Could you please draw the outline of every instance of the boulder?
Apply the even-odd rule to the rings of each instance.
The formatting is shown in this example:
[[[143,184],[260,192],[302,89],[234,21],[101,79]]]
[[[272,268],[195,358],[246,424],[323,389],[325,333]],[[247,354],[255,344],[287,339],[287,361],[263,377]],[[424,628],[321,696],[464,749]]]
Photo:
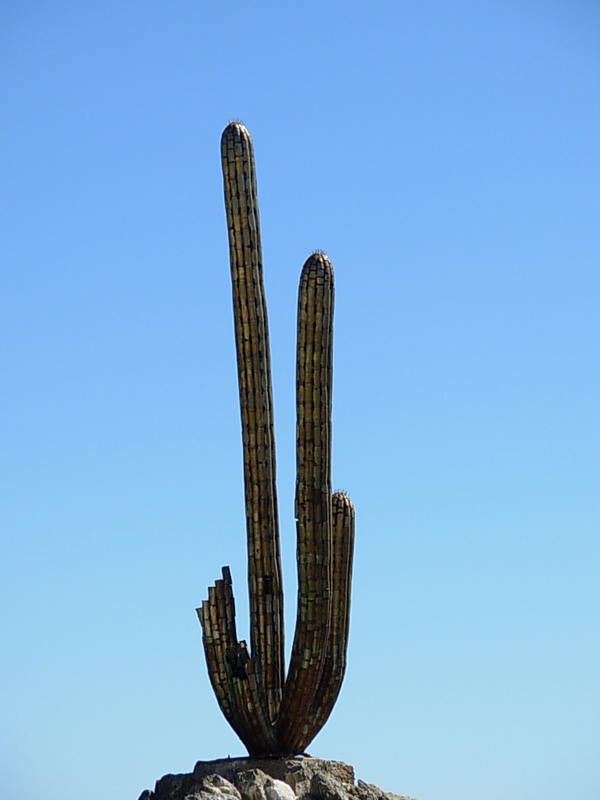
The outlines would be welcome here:
[[[144,790],[138,800],[413,800],[386,792],[378,787],[359,780],[356,784],[354,769],[343,762],[323,760],[306,756],[293,758],[256,759],[247,758],[198,761],[192,773],[166,775],[157,781],[154,790]]]

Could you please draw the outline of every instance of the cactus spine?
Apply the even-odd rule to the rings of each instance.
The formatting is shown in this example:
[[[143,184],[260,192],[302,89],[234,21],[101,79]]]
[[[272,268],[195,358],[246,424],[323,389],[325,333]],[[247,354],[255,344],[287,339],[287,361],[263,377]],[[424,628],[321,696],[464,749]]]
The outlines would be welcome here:
[[[295,510],[297,525],[298,607],[290,667],[285,680],[283,598],[277,507],[275,445],[267,311],[263,280],[260,228],[253,146],[249,132],[239,123],[231,123],[223,133],[221,147],[229,241],[242,430],[246,514],[247,524],[251,654],[245,643],[237,640],[232,584],[228,566],[223,568],[223,578],[210,587],[208,599],[198,610],[210,680],[223,713],[253,757],[301,754],[326,722],[338,696],[346,667],[354,535],[354,510],[348,495],[331,492],[332,347],[333,337],[334,277],[330,261],[322,252],[311,255],[303,267],[299,288],[297,355],[297,472]]]

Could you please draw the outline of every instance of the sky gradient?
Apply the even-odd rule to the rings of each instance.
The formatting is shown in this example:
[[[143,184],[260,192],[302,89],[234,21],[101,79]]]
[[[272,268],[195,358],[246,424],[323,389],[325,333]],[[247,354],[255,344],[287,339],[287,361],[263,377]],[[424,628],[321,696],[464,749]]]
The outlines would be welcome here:
[[[231,565],[241,636],[248,632],[242,463],[226,229],[219,150],[220,132],[232,118],[245,122],[255,142],[272,355],[288,653],[295,619],[295,353],[297,286],[302,263],[314,249],[324,249],[336,268],[333,488],[348,491],[356,507],[356,550],[348,673],[337,706],[309,752],[354,764],[359,778],[422,800],[595,800],[600,790],[600,390],[598,312],[600,301],[600,7],[582,0],[459,2],[145,2],[5,3],[0,7],[0,375],[0,559],[1,565],[0,796],[5,800],[57,800],[134,798],[164,773],[190,771],[196,760],[243,754],[243,747],[220,714],[208,680],[195,610],[225,563]]]

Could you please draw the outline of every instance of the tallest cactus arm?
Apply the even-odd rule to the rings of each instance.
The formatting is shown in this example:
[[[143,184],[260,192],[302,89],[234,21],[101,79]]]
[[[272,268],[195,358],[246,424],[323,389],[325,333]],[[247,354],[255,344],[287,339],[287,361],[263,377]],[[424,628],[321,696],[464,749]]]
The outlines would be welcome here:
[[[233,124],[225,130],[221,143],[225,199],[229,237],[236,346],[243,441],[245,497],[248,543],[248,569],[250,604],[250,633],[252,652],[264,680],[264,690],[270,718],[273,722],[280,704],[284,675],[283,591],[279,541],[276,484],[276,467],[269,338],[266,300],[263,282],[262,253],[254,155],[251,137],[243,126]]]
[[[245,502],[247,523],[251,653],[237,640],[233,591],[228,567],[223,568],[223,578],[209,588],[209,597],[198,610],[210,679],[223,713],[253,756],[291,755],[303,752],[328,718],[339,693],[345,670],[348,635],[355,509],[345,493],[331,494],[331,420],[334,281],[332,265],[323,253],[314,253],[303,266],[298,302],[297,389],[297,474],[295,507],[297,522],[298,611],[288,679],[284,682],[284,651],[283,602],[275,477],[275,452],[267,313],[263,282],[259,218],[252,139],[242,124],[232,123],[224,132],[221,144],[229,240],[244,457]]]

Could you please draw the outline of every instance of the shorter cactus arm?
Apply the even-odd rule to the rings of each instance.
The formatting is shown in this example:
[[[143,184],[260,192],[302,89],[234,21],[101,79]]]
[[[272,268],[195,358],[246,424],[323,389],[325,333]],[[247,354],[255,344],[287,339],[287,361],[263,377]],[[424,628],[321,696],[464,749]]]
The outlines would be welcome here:
[[[329,635],[331,611],[331,440],[332,350],[334,293],[333,270],[329,259],[321,253],[315,253],[305,262],[300,281],[298,311],[297,374],[297,473],[296,496],[298,588],[298,606],[296,627],[289,670],[284,692],[278,724],[278,743],[282,753],[298,753],[295,743],[297,737],[312,739],[308,717],[320,680]]]

